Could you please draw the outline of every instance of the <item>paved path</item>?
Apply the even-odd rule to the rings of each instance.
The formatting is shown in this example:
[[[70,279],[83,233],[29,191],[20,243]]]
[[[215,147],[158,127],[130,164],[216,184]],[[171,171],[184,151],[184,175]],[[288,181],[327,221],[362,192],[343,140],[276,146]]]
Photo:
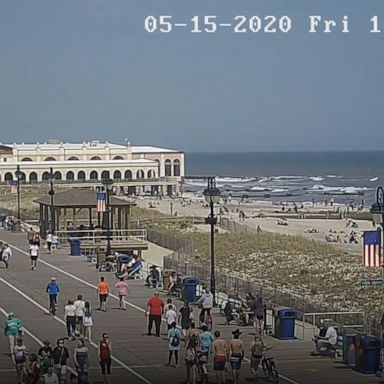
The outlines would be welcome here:
[[[101,275],[105,276],[112,287],[116,281],[113,274],[100,273],[82,257],[69,257],[64,251],[58,250],[51,255],[42,253],[37,270],[33,271],[29,269],[29,260],[25,233],[17,234],[1,231],[0,238],[13,246],[14,254],[9,270],[0,269],[0,318],[4,316],[4,312],[13,311],[22,319],[28,333],[24,339],[32,352],[37,351],[39,341],[47,339],[54,343],[58,337],[65,336],[63,308],[68,299],[75,299],[78,294],[82,294],[86,300],[91,302],[93,308],[98,308],[98,303],[95,287]],[[146,300],[154,292],[143,286],[142,280],[129,281],[131,292],[126,313],[117,309],[117,296],[109,296],[106,313],[94,311],[94,319],[93,338],[96,343],[103,332],[107,331],[112,339],[114,357],[112,383],[154,383],[181,383],[185,381],[185,369],[183,365],[176,369],[165,366],[168,348],[165,333],[159,338],[146,336],[146,321],[144,314]],[[274,347],[273,354],[282,377],[281,384],[334,383],[378,383],[379,379],[369,375],[363,375],[327,358],[314,358],[308,357],[312,347],[310,342],[298,340],[292,341],[282,341],[266,336],[266,342]],[[47,312],[47,298],[44,289],[52,276],[56,277],[61,287],[57,317],[53,318]],[[7,353],[7,343],[4,337],[0,343],[0,382],[6,384],[15,382],[13,368]],[[101,381],[96,352],[97,344],[90,344],[90,382],[93,384]],[[214,319],[215,329],[220,330],[225,338],[230,338],[233,327],[224,326],[224,319],[217,314]],[[244,362],[241,374],[241,383],[252,382],[248,363]],[[246,342],[248,348],[253,335],[251,327],[245,327],[241,338]],[[71,353],[76,342],[68,341],[67,345]],[[211,378],[214,383],[214,377],[211,373]]]

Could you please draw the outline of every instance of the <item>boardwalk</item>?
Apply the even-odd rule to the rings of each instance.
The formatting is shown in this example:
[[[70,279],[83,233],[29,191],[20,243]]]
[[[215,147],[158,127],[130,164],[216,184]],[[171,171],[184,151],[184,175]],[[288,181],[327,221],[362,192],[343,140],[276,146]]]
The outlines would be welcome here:
[[[97,309],[98,303],[95,287],[101,275],[105,276],[112,287],[116,281],[112,274],[100,273],[82,257],[70,257],[60,250],[54,251],[52,255],[42,253],[37,271],[30,271],[28,249],[25,233],[16,234],[0,231],[0,240],[6,241],[13,246],[13,258],[9,270],[0,269],[0,285],[1,289],[0,310],[1,325],[7,312],[12,311],[23,320],[26,331],[25,341],[31,352],[37,351],[40,341],[47,339],[53,344],[58,337],[65,336],[64,318],[63,308],[68,299],[74,299],[79,293]],[[93,338],[96,344],[90,344],[90,380],[92,384],[102,382],[97,357],[97,342],[103,332],[108,331],[113,344],[113,384],[124,383],[185,383],[185,370],[183,363],[178,369],[165,366],[168,348],[165,336],[165,325],[162,326],[163,334],[161,338],[150,337],[146,336],[146,320],[144,315],[146,300],[153,292],[144,286],[141,280],[130,281],[131,292],[126,312],[119,311],[117,297],[111,295],[108,301],[106,313],[94,311],[94,319]],[[319,357],[310,357],[309,353],[313,347],[310,342],[301,340],[289,341],[282,341],[266,336],[266,342],[274,347],[273,353],[282,376],[280,383],[302,384],[339,383],[377,383],[381,381],[376,377],[355,372],[336,361]],[[7,340],[3,336],[0,343],[0,382],[6,384],[16,383],[14,370],[7,352]],[[61,289],[57,318],[52,318],[47,312],[47,297],[44,289],[52,276],[56,277]],[[221,331],[225,338],[229,338],[233,327],[225,326],[223,318],[216,313],[214,319],[215,328]],[[248,363],[244,361],[240,383],[252,382]],[[252,328],[243,328],[242,338],[246,343],[248,349],[252,336]],[[66,344],[71,353],[76,341],[67,341]],[[210,380],[215,383],[214,375],[210,366]],[[182,302],[177,302],[178,308]],[[72,358],[70,364],[73,368]]]

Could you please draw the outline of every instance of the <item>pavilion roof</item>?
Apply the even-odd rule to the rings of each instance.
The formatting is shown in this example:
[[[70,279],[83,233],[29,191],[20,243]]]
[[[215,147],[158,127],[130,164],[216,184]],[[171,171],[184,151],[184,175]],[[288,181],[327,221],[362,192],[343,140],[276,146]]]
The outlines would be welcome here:
[[[54,206],[64,208],[96,208],[96,198],[97,192],[89,189],[75,188],[54,194]],[[114,207],[124,207],[137,205],[135,203],[110,195],[110,205]],[[42,205],[51,205],[51,197],[47,195],[33,201]]]

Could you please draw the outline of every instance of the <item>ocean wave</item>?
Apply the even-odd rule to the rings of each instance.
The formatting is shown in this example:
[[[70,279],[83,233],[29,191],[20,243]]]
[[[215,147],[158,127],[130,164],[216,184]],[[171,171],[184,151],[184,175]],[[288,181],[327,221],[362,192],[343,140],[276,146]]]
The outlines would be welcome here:
[[[310,177],[311,180],[317,182],[319,182],[324,181],[324,177],[320,176],[316,176],[314,177]]]
[[[284,176],[279,176],[271,177],[271,179],[278,180],[296,180],[294,179],[300,180],[307,179],[307,177],[305,176],[301,176],[288,175]]]
[[[219,183],[247,183],[251,182],[256,181],[256,178],[238,177],[216,177],[216,182]]]
[[[272,193],[284,193],[289,191],[289,189],[285,188],[274,188],[276,189],[272,189],[271,192]]]
[[[377,177],[373,177],[375,178],[372,178],[368,181],[373,182],[378,181],[379,178]]]
[[[339,191],[344,187],[330,187],[320,184],[314,184],[313,186],[306,189],[308,191],[322,191],[326,192],[335,191]]]
[[[254,187],[250,188],[251,191],[270,191],[270,189],[265,187],[256,186],[252,186]]]

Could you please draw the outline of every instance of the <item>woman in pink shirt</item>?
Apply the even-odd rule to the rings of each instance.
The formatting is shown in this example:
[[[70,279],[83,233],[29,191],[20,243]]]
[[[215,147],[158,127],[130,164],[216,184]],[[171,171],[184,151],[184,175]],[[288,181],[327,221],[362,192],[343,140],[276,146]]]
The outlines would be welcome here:
[[[129,290],[128,284],[124,281],[124,278],[120,278],[120,282],[116,283],[115,287],[117,290],[119,297],[119,309],[126,310],[125,303],[125,296],[128,294]]]

